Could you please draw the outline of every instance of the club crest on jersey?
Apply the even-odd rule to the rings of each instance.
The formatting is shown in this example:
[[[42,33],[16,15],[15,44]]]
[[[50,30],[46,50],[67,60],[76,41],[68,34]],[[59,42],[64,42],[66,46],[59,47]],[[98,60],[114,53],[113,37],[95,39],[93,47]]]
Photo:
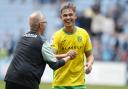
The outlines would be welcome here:
[[[82,41],[82,37],[80,36],[77,37],[78,42],[81,42]]]

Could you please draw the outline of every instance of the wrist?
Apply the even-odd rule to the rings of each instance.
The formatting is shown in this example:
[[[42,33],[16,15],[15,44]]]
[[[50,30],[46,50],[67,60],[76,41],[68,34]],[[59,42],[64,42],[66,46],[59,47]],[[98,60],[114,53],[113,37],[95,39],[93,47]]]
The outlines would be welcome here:
[[[87,63],[90,65],[94,64],[93,63],[93,61],[88,61]]]
[[[68,56],[62,59],[66,62],[69,60],[70,60],[70,58],[72,57]]]
[[[67,54],[68,53],[64,54],[64,57],[70,56]]]

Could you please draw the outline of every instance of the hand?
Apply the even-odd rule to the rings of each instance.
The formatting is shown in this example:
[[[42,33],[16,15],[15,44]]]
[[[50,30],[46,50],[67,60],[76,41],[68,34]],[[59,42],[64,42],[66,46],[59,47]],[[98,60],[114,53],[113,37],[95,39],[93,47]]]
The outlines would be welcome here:
[[[69,56],[65,57],[62,59],[66,62],[70,60],[72,58]]]
[[[75,58],[77,53],[76,52],[75,50],[70,50],[66,53],[68,54],[66,55],[71,57],[71,59]]]
[[[88,74],[90,73],[92,69],[92,65],[87,63],[85,66],[85,73]]]

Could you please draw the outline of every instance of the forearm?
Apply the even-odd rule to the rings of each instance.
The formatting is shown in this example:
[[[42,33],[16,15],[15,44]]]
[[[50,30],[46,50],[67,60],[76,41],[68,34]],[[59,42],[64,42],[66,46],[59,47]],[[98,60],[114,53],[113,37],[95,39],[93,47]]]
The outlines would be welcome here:
[[[77,54],[78,53],[74,50],[70,50],[66,53],[62,54],[56,54],[55,58],[56,57],[58,59],[64,58],[70,56],[71,59],[73,59]]]
[[[91,72],[93,63],[94,61],[94,59],[92,51],[91,50],[87,52],[85,52],[85,53],[87,60],[86,64],[85,65],[85,73],[88,74]]]
[[[65,66],[65,61],[63,60],[59,60],[56,62],[50,62],[48,63],[50,67],[54,70],[55,70],[63,66],[64,64]]]
[[[86,62],[90,64],[93,64],[94,60],[94,58],[92,50],[85,52],[85,57],[86,55],[87,61]]]
[[[57,54],[54,56],[58,59],[61,59],[68,56],[67,54]]]
[[[94,61],[94,57],[93,54],[90,54],[87,58],[87,63],[92,65]]]
[[[66,56],[68,57],[62,58],[62,59],[55,62],[50,62],[48,63],[50,67],[54,70],[55,70],[65,65],[65,63],[69,61],[70,60],[70,56]]]

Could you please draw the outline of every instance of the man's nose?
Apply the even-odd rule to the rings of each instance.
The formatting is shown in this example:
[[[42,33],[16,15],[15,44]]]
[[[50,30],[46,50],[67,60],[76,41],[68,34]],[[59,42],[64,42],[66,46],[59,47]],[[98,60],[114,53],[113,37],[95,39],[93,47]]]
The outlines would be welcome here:
[[[68,14],[67,19],[70,19],[70,16]]]

